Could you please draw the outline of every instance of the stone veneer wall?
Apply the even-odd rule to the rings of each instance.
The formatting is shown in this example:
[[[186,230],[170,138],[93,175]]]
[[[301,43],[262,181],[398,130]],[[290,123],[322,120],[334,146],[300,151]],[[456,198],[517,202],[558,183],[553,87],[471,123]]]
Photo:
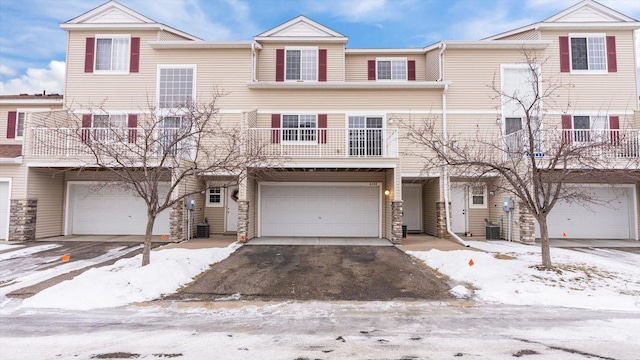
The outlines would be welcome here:
[[[10,203],[9,241],[35,241],[36,232],[37,200],[38,199],[12,199]]]
[[[392,237],[391,242],[395,244],[401,244],[402,240],[403,210],[403,201],[392,201]]]
[[[185,233],[184,210],[184,206],[183,202],[177,202],[170,210],[170,240],[175,242],[182,241],[186,239]]]
[[[521,243],[528,244],[535,244],[535,220],[533,216],[524,205],[520,202],[518,205],[520,214],[519,219],[519,223],[520,235],[519,239]]]
[[[244,243],[247,241],[249,220],[249,201],[243,200],[238,200],[238,212],[237,235],[237,241]]]
[[[436,236],[440,238],[449,238],[450,236],[447,230],[446,217],[446,208],[444,202],[437,202],[436,205],[437,226],[436,228],[437,232]]]

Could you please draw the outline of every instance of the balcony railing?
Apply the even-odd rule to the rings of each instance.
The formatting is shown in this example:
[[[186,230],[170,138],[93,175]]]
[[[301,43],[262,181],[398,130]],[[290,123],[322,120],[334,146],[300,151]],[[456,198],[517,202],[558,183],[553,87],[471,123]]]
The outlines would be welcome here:
[[[178,136],[185,136],[179,128],[160,128],[155,130],[153,138],[149,142],[144,129],[135,128],[50,128],[39,127],[30,129],[29,145],[26,155],[45,156],[79,157],[92,155],[91,149],[113,154],[131,152],[140,154],[146,151],[149,154],[161,155],[168,152],[172,155],[189,154],[191,142],[184,140],[178,141]],[[150,143],[155,149],[144,149],[145,143]],[[100,146],[89,146],[98,142]]]
[[[313,129],[251,128],[248,133],[249,145],[260,146],[263,153],[267,156],[285,157],[326,158],[398,158],[398,129],[364,128],[357,128],[347,129],[341,128]]]
[[[533,155],[540,158],[545,157],[547,153],[562,146],[567,147],[581,147],[580,151],[582,155],[613,159],[618,158],[640,158],[640,130],[635,129],[629,130],[589,129],[585,130],[573,129],[539,131],[536,135],[535,144]],[[531,155],[529,149],[529,140],[524,129],[502,137],[506,158],[514,158]]]

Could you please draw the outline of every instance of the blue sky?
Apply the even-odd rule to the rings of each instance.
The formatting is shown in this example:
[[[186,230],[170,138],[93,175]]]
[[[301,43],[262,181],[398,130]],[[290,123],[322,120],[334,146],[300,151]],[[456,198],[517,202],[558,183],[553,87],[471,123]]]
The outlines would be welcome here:
[[[304,15],[328,27],[349,37],[348,48],[422,47],[441,40],[476,40],[545,19],[575,4],[579,0],[119,0],[120,3],[152,19],[209,41],[224,40],[250,40],[254,36],[299,15]],[[47,92],[62,92],[66,46],[66,33],[58,25],[100,5],[107,0],[0,0],[0,94]],[[601,3],[636,19],[640,19],[640,0],[600,0]]]

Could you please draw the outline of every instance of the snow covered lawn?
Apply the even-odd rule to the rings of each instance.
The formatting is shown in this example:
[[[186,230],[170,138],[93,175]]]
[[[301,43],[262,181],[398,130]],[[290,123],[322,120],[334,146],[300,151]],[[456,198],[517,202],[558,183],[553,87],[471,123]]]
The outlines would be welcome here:
[[[640,255],[614,250],[598,250],[608,254],[586,253],[558,248],[551,248],[552,261],[556,270],[542,271],[535,267],[541,263],[540,247],[502,241],[488,242],[469,241],[470,246],[487,252],[480,252],[467,250],[447,251],[407,252],[460,285],[454,286],[450,292],[461,298],[471,298],[482,301],[515,305],[532,305],[555,306],[608,310],[639,311],[640,305]]]

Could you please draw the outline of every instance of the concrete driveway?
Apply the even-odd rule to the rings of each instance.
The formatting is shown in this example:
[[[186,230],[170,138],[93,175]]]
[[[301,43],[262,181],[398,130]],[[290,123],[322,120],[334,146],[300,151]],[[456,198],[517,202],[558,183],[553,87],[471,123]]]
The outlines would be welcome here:
[[[237,299],[256,300],[356,300],[365,301],[407,299],[438,300],[451,298],[448,292],[450,287],[427,268],[394,246],[340,246],[324,245],[306,246],[284,245],[263,245],[259,246],[243,246],[228,258],[214,266],[189,285],[164,299],[171,300],[182,300],[205,301]]]

